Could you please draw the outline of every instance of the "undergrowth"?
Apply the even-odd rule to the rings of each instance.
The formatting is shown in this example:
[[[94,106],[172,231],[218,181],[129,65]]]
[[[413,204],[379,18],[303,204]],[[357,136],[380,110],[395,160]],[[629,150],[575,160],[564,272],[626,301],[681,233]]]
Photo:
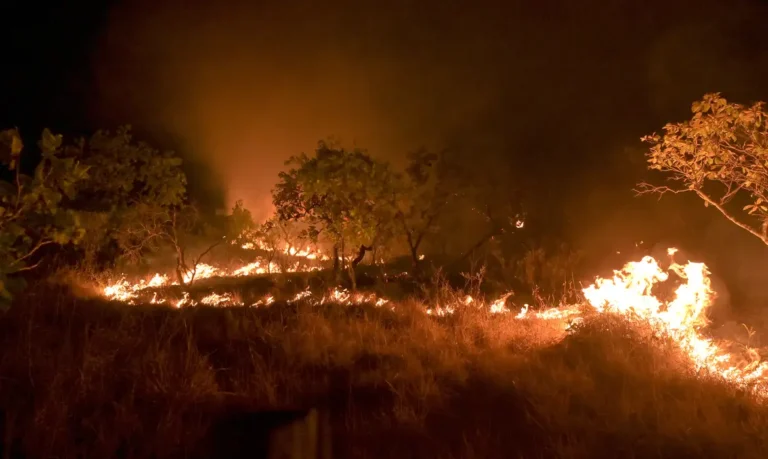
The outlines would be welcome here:
[[[207,437],[213,423],[236,411],[311,406],[325,407],[330,413],[336,458],[429,458],[763,457],[768,447],[768,409],[729,385],[696,373],[674,345],[656,337],[645,327],[610,316],[589,318],[568,334],[561,323],[514,319],[514,314],[496,315],[468,307],[447,318],[425,316],[421,304],[403,302],[394,310],[384,307],[276,303],[266,308],[172,308],[124,305],[76,298],[64,290],[48,288],[31,291],[0,319],[0,406],[4,457],[107,457],[138,458],[215,457]]]

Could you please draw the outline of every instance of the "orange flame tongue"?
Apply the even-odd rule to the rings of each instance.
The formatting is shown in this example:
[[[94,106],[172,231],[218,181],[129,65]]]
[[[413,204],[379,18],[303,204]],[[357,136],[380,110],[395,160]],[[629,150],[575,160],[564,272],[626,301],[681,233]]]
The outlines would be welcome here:
[[[707,370],[738,384],[749,385],[758,393],[764,394],[768,388],[763,379],[768,373],[768,363],[756,361],[741,367],[733,364],[734,357],[714,342],[701,334],[701,330],[707,323],[706,311],[711,306],[714,295],[706,266],[702,263],[689,262],[683,266],[673,262],[668,268],[684,281],[675,291],[671,301],[663,302],[653,295],[652,289],[657,283],[667,281],[669,276],[652,257],[645,257],[639,262],[630,262],[621,271],[616,271],[611,279],[597,279],[595,283],[582,291],[591,306],[599,313],[611,312],[646,321],[658,331],[672,338],[690,357],[697,368]],[[672,256],[678,250],[669,248],[668,253]]]

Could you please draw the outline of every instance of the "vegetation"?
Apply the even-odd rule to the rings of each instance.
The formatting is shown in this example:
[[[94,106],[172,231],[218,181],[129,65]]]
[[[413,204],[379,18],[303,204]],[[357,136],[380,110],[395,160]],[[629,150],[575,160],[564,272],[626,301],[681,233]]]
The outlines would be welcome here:
[[[17,129],[0,132],[0,161],[14,177],[8,181],[0,181],[0,308],[9,307],[13,292],[23,288],[23,279],[12,275],[36,268],[41,263],[33,258],[44,247],[54,244],[62,245],[79,240],[83,233],[75,213],[67,207],[67,202],[75,197],[78,185],[88,178],[88,167],[81,164],[74,159],[62,157],[62,137],[45,130],[40,141],[41,159],[35,168],[32,176],[23,175],[21,168],[22,141]]]
[[[469,308],[439,321],[403,304],[396,309],[328,304],[321,306],[277,301],[271,308],[185,308],[131,307],[70,298],[64,291],[38,291],[0,319],[0,408],[7,457],[216,457],[209,442],[210,425],[244,410],[315,405],[330,410],[336,457],[384,458],[420,457],[465,458],[526,457],[551,458],[640,457],[762,457],[768,443],[768,410],[732,387],[697,375],[674,346],[657,338],[644,328],[609,316],[590,320],[566,337],[561,329],[536,320],[522,321]]]
[[[198,209],[191,205],[173,206],[164,207],[152,204],[146,205],[140,204],[133,207],[132,211],[142,216],[127,226],[117,235],[120,247],[128,254],[139,260],[145,251],[158,251],[165,247],[171,248],[175,258],[175,272],[177,280],[182,285],[194,282],[198,267],[205,257],[215,248],[225,242],[237,242],[238,238],[254,226],[250,213],[238,202],[232,210],[232,214],[213,222],[202,217]],[[206,240],[196,256],[191,256],[189,252],[196,239]]]
[[[441,214],[460,192],[454,179],[452,183],[445,152],[438,154],[422,149],[409,155],[410,162],[406,170],[405,180],[400,184],[400,188],[394,196],[395,216],[404,235],[415,273],[419,274],[420,249],[426,236],[438,230]]]
[[[181,168],[182,160],[173,152],[158,150],[142,142],[135,141],[128,127],[121,127],[116,132],[98,131],[88,141],[81,139],[76,144],[77,158],[92,171],[88,180],[82,182],[72,207],[80,213],[87,224],[87,238],[82,245],[85,259],[103,266],[110,266],[124,256],[136,261],[142,248],[129,235],[142,231],[140,225],[147,221],[156,221],[159,216],[189,212],[186,196],[187,180]]]
[[[31,177],[21,172],[22,141],[17,129],[0,132],[0,160],[10,173],[8,181],[0,181],[0,306],[7,307],[12,299],[12,293],[23,289],[24,278],[18,275],[42,264],[41,249],[51,245],[66,246],[78,245],[84,263],[104,267],[98,260],[106,258],[106,265],[111,266],[124,257],[138,263],[149,253],[171,248],[175,256],[177,280],[182,284],[194,281],[197,267],[209,252],[224,241],[235,241],[239,235],[252,229],[254,224],[249,213],[239,201],[228,217],[201,215],[200,210],[187,201],[186,178],[181,168],[181,159],[172,152],[162,152],[132,138],[129,127],[122,127],[113,134],[107,131],[98,131],[88,141],[81,139],[70,145],[65,145],[61,135],[54,135],[46,129],[39,143],[41,157]],[[207,241],[196,257],[189,254],[191,242]]]
[[[583,301],[575,276],[581,268],[582,254],[564,241],[513,238],[525,224],[524,202],[511,172],[449,151],[411,153],[403,172],[361,150],[321,141],[313,154],[291,157],[273,192],[276,216],[258,225],[239,201],[227,214],[207,214],[189,200],[180,157],[135,141],[126,127],[68,144],[46,130],[40,142],[41,160],[28,178],[20,168],[21,139],[15,129],[0,134],[0,159],[8,170],[0,189],[0,300],[15,306],[0,317],[0,457],[215,457],[214,426],[241,411],[319,406],[330,413],[338,457],[548,458],[627,457],[761,457],[768,446],[768,408],[734,386],[701,374],[674,344],[640,323],[605,314],[574,323],[491,313],[473,306],[474,299],[517,290],[513,300],[539,307]],[[768,244],[755,222],[768,221],[764,192],[765,115],[760,104],[747,109],[710,94],[695,105],[690,122],[667,125],[664,136],[650,136],[649,166],[672,175],[673,187],[642,186],[644,192],[692,192]],[[76,254],[79,260],[105,270],[125,260],[148,265],[152,256],[172,258],[176,281],[154,284],[134,296],[135,304],[111,303],[97,295],[38,280],[33,289],[22,290],[25,274],[49,258],[43,247]],[[265,253],[267,276],[197,281],[198,265],[222,253],[225,257],[247,245]],[[293,251],[306,245],[331,247],[334,279],[319,273],[274,274],[273,264],[287,273]],[[303,294],[336,288],[346,269],[350,288],[382,292],[391,303],[353,305],[341,299],[310,303]],[[203,300],[225,286],[234,303],[255,307],[208,308]],[[178,309],[153,304],[163,288],[180,304],[201,305]],[[454,246],[446,248],[459,223],[471,227]],[[454,314],[440,316],[439,305],[456,305]],[[374,265],[386,257],[384,266],[360,265],[368,253]],[[424,313],[425,304],[434,306],[432,317]],[[468,273],[465,264],[480,260]]]
[[[305,154],[293,157],[285,164],[295,166],[288,171],[281,173],[273,194],[277,215],[283,221],[301,221],[308,225],[307,236],[314,243],[323,237],[333,245],[334,272],[347,264],[352,282],[355,283],[355,269],[367,253],[380,245],[386,245],[391,234],[390,226],[394,219],[394,209],[389,205],[397,178],[386,163],[376,161],[360,149],[349,151],[325,142],[320,142],[314,156],[310,157]]]
[[[688,192],[696,194],[708,206],[712,206],[731,222],[756,237],[768,246],[768,115],[764,110],[764,102],[758,102],[748,107],[730,102],[716,93],[706,95],[699,101],[692,104],[693,117],[690,121],[666,124],[663,136],[655,134],[642,138],[652,145],[648,157],[649,168],[665,172],[672,184],[664,186],[655,186],[645,183],[641,185],[640,191],[662,194]]]

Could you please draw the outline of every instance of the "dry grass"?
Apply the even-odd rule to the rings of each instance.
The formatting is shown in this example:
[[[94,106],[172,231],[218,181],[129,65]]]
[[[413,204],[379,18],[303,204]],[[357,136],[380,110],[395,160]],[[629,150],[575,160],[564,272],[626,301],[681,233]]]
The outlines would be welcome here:
[[[74,298],[63,291],[37,290],[0,319],[0,411],[6,457],[211,457],[206,435],[212,422],[235,410],[320,405],[330,409],[337,457],[539,458],[648,457],[763,457],[768,447],[768,410],[721,382],[697,377],[674,347],[655,338],[643,328],[611,317],[590,320],[566,337],[561,324],[525,321],[469,309],[449,318],[431,318],[405,303],[393,311],[383,308],[277,303],[268,308],[194,309],[175,310],[157,307],[130,307]]]

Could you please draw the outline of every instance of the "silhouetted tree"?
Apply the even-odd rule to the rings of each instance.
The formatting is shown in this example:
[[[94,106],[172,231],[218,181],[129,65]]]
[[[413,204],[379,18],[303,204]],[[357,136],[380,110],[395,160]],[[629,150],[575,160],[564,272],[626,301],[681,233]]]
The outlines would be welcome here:
[[[242,202],[238,201],[229,215],[216,219],[212,217],[204,218],[195,206],[187,204],[178,206],[166,206],[143,204],[137,205],[136,214],[142,216],[117,235],[119,244],[124,253],[135,259],[139,259],[147,252],[157,251],[169,247],[174,251],[176,263],[175,272],[179,283],[183,285],[194,282],[198,267],[204,258],[216,247],[225,242],[239,242],[240,236],[252,229],[254,225],[249,211],[243,207]],[[192,242],[200,238],[209,242],[195,255],[191,255]]]
[[[703,99],[692,104],[693,117],[689,121],[666,124],[663,136],[653,134],[642,138],[652,145],[647,155],[648,168],[666,173],[670,184],[662,186],[640,183],[639,193],[655,193],[659,194],[688,192],[696,194],[707,206],[712,206],[731,222],[768,244],[768,115],[764,110],[764,102],[758,102],[748,107],[728,102],[718,93],[704,95]]]
[[[87,231],[84,247],[88,259],[103,252],[126,231],[130,231],[137,221],[154,219],[158,213],[170,214],[172,208],[181,206],[186,200],[186,178],[181,168],[182,160],[174,152],[157,150],[145,143],[135,141],[128,126],[119,128],[116,132],[98,131],[87,140],[81,138],[72,148],[84,164],[92,171],[88,178],[79,183],[77,196],[70,206],[79,212]],[[126,254],[118,253],[107,256],[113,258]]]
[[[404,180],[397,182],[397,191],[394,205],[396,209],[396,217],[400,231],[404,235],[412,261],[414,273],[418,275],[420,258],[419,250],[426,236],[439,230],[439,217],[453,199],[463,190],[457,189],[458,181],[449,177],[450,169],[446,167],[445,152],[438,153],[430,152],[425,149],[421,149],[409,154],[409,164],[406,169]]]
[[[88,168],[73,157],[62,157],[62,137],[44,129],[39,145],[42,156],[31,177],[21,173],[20,160],[23,146],[19,132],[15,129],[0,131],[0,163],[11,173],[12,179],[8,181],[0,180],[0,307],[9,306],[13,291],[23,287],[23,280],[12,275],[36,268],[41,261],[34,262],[34,257],[42,247],[55,244],[62,245],[77,241],[83,236],[83,228],[79,225],[76,213],[66,208],[67,201],[75,198],[78,185],[88,178]]]
[[[278,183],[273,191],[273,200],[279,220],[288,221],[300,221],[309,225],[305,236],[316,243],[321,237],[331,242],[334,250],[334,269],[337,275],[344,266],[347,259],[352,258],[347,265],[353,286],[356,285],[355,269],[366,253],[378,245],[387,244],[395,214],[392,202],[397,177],[386,163],[375,160],[364,151],[359,149],[348,150],[320,141],[313,157],[303,154],[290,158],[285,164],[293,167],[289,171],[280,173]]]

